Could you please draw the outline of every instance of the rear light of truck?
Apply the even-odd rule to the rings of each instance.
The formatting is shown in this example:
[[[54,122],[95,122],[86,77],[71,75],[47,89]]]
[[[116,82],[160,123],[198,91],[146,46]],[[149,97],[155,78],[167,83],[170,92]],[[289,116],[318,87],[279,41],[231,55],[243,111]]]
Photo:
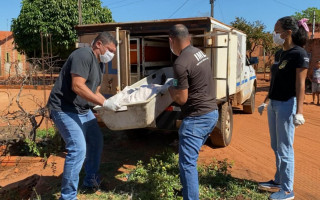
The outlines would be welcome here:
[[[172,107],[174,106],[170,106],[166,108],[165,111],[169,111],[172,112],[174,108]]]
[[[168,112],[177,111],[181,111],[181,108],[177,106],[170,106],[166,108],[165,111],[170,111]]]

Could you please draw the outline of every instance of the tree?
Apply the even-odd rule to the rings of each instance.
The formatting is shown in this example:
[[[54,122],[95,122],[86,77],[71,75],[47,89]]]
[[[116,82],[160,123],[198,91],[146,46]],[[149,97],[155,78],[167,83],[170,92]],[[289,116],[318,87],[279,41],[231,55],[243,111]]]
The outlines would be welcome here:
[[[281,46],[277,45],[274,44],[273,39],[273,35],[270,33],[265,33],[263,38],[262,39],[263,43],[262,44],[264,48],[265,52],[266,57],[267,56],[270,56],[275,55],[276,51],[280,50],[281,48]]]
[[[273,37],[271,33],[267,32],[264,31],[265,27],[266,26],[259,21],[257,21],[253,23],[247,22],[245,19],[237,17],[235,21],[231,22],[231,25],[247,34],[247,41],[246,47],[247,45],[247,50],[249,53],[249,58],[253,57],[251,56],[255,49],[259,46],[263,47],[265,57],[264,60],[264,77],[265,79],[265,75],[267,66],[271,66],[273,62],[273,56],[278,49],[279,51],[279,46],[274,44],[273,41]]]
[[[11,28],[15,39],[16,47],[18,51],[24,53],[29,57],[40,57],[41,53],[41,42],[40,33],[42,33],[46,36],[51,35],[52,41],[52,51],[53,55],[58,55],[62,58],[66,58],[75,47],[75,43],[77,39],[76,31],[74,27],[78,24],[78,0],[22,0],[22,6],[18,18],[12,20],[12,24]],[[101,7],[101,0],[81,0],[82,4],[81,8],[82,12],[82,20],[83,24],[90,24],[110,22],[113,22],[111,11],[105,7]]]
[[[308,9],[301,11],[303,12],[294,12],[296,13],[292,16],[299,20],[300,19],[305,18],[309,19],[308,23],[312,23],[314,11],[315,11],[315,15],[316,15],[315,21],[316,23],[320,23],[320,10],[315,7],[310,7],[312,8],[306,8]]]
[[[236,17],[236,20],[232,22],[231,23],[232,26],[242,31],[247,34],[246,48],[249,53],[249,57],[251,57],[252,52],[259,46],[270,45],[268,41],[269,41],[269,36],[264,32],[265,26],[264,24],[259,21],[257,21],[253,23],[248,22],[243,18]]]

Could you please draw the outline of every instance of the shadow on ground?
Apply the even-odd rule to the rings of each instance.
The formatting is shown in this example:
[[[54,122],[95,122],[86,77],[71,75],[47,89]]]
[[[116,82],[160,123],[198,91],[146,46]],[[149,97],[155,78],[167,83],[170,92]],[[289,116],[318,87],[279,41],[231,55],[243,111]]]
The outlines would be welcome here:
[[[121,190],[128,187],[127,178],[124,174],[129,172],[136,167],[137,163],[141,160],[145,163],[149,162],[151,157],[154,157],[168,150],[175,153],[178,153],[178,133],[175,131],[170,132],[156,131],[152,131],[144,129],[140,129],[128,131],[111,131],[105,127],[102,127],[102,131],[104,135],[104,146],[101,163],[101,168],[100,170],[102,182],[100,185],[100,190],[107,192]],[[46,176],[32,175],[25,179],[15,183],[6,186],[0,189],[0,193],[1,199],[46,199],[58,199],[60,194],[61,180],[61,176]],[[210,176],[201,178],[201,183],[205,185],[216,185],[213,187],[219,190],[223,187],[230,187],[227,186],[236,180],[229,175],[226,175],[225,177],[218,180]],[[81,185],[84,175],[83,170],[80,175],[80,180],[79,185]],[[224,180],[226,186],[217,184],[219,181]],[[209,140],[205,144],[211,147],[212,146]],[[148,187],[141,185],[135,185],[139,188]],[[247,184],[247,181],[243,180],[243,184]],[[80,195],[83,191],[79,191]]]
[[[139,129],[128,131],[111,131],[104,127],[102,128],[104,135],[104,148],[102,156],[101,167],[101,175],[102,179],[101,188],[108,190],[114,190],[119,185],[123,183],[123,179],[115,177],[129,171],[135,167],[138,161],[147,162],[152,157],[163,152],[168,149],[177,153],[178,152],[178,148],[177,144],[178,136],[177,132],[169,132],[153,131],[145,129]]]

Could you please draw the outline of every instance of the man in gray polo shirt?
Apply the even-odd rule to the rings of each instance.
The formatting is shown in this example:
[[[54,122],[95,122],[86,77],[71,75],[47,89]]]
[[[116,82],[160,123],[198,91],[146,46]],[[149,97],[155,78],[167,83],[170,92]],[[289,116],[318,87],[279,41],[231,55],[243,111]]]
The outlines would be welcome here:
[[[84,179],[83,185],[90,188],[98,187],[100,183],[98,173],[103,145],[103,137],[94,115],[90,109],[88,102],[106,107],[111,110],[114,106],[99,92],[103,73],[103,68],[107,62],[111,61],[116,51],[117,42],[111,34],[107,32],[102,32],[95,39],[92,46],[78,49],[71,54],[64,65],[56,82],[51,92],[47,105],[50,111],[50,115],[66,144],[66,148],[68,152],[65,161],[61,190],[61,195],[60,200],[72,200],[77,199],[77,192],[79,180],[79,174],[85,160],[85,169],[86,175]]]
[[[173,69],[174,71],[174,77],[177,81],[177,84],[169,88],[169,91],[173,100],[181,106],[182,113],[181,117],[183,120],[179,130],[179,157],[180,179],[183,187],[182,191],[184,200],[192,200],[199,199],[199,188],[197,166],[197,161],[200,148],[203,145],[215,126],[218,119],[218,113],[217,106],[213,91],[213,80],[209,58],[200,49],[193,47],[190,43],[190,38],[188,30],[183,24],[177,24],[170,29],[169,34],[169,42],[172,53],[178,56],[174,63]]]

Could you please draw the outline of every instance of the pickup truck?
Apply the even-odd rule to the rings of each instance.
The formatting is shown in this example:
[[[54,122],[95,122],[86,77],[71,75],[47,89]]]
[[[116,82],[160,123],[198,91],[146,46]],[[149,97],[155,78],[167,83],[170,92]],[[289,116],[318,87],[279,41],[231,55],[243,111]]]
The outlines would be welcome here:
[[[191,18],[169,19],[119,23],[110,23],[76,26],[78,37],[77,48],[88,46],[99,32],[106,31],[112,32],[118,41],[116,57],[106,65],[106,74],[104,74],[101,90],[102,94],[108,98],[116,94],[127,86],[138,86],[144,83],[158,83],[163,82],[163,77],[167,78],[172,77],[172,66],[176,57],[170,52],[168,37],[168,31],[173,24],[183,24],[189,29],[192,45],[201,49],[210,60],[212,67],[212,71],[214,82],[215,94],[218,104],[220,117],[218,122],[210,137],[214,146],[224,147],[230,144],[232,136],[233,126],[233,113],[232,106],[243,105],[243,113],[253,113],[255,108],[255,93],[257,84],[255,71],[252,65],[256,63],[247,59],[246,54],[246,34],[230,26],[216,20],[210,17]],[[119,112],[108,112],[100,111],[101,117],[107,126],[112,130],[122,130],[140,128],[147,128],[169,130],[177,130],[181,122],[179,119],[180,108],[176,105],[168,101],[166,96],[159,95],[141,104],[128,105],[128,110]],[[129,123],[130,119],[135,118],[141,119]],[[166,102],[167,104],[159,106],[160,102]]]

